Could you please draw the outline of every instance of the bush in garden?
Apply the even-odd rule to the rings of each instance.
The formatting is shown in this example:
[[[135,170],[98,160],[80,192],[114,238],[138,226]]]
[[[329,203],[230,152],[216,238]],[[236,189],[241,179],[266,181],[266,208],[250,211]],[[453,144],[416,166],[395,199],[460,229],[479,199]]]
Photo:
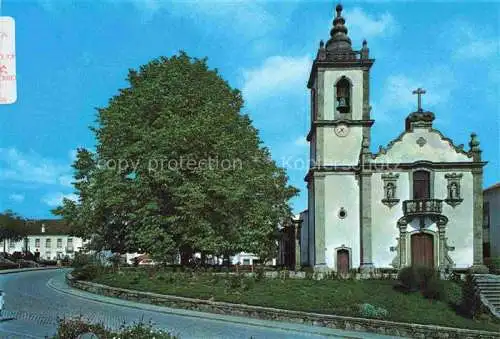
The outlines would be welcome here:
[[[476,290],[472,274],[468,273],[462,286],[462,301],[459,308],[460,313],[465,316],[473,319],[478,317],[481,313],[481,302],[479,294]]]
[[[123,339],[177,339],[178,337],[167,332],[166,331],[154,329],[151,323],[146,324],[141,321],[128,326],[123,326],[117,331],[113,331],[104,327],[102,324],[93,324],[86,321],[81,316],[75,319],[59,319],[57,333],[52,339],[76,339],[80,334],[92,333],[101,339],[114,339],[118,338]]]
[[[375,306],[367,303],[366,303],[359,305],[359,310],[360,316],[367,318],[372,318],[383,319],[387,317],[388,316],[388,312],[385,308]]]
[[[430,281],[435,279],[439,279],[438,274],[437,276],[437,271],[432,268],[423,266],[415,266],[414,269],[415,269],[418,282],[418,286],[420,290],[425,290]]]
[[[93,255],[77,252],[76,252],[74,258],[72,262],[72,267],[76,268],[80,268],[84,266],[93,264],[96,265],[97,261]]]
[[[417,291],[419,288],[419,280],[417,274],[417,273],[414,267],[404,267],[399,271],[398,275],[398,279],[402,287],[406,289],[406,291]]]
[[[445,300],[446,298],[446,293],[443,281],[441,280],[436,276],[429,278],[426,283],[424,287],[423,285],[422,293],[425,298],[437,300]]]
[[[398,274],[398,279],[401,285],[406,291],[413,292],[420,290],[420,291],[424,291],[431,280],[439,279],[437,272],[433,269],[428,267],[418,266],[412,266],[410,267],[405,267],[400,270]],[[436,283],[432,281],[433,287],[436,287]]]
[[[262,266],[258,266],[256,270],[256,274],[255,277],[256,281],[260,281],[264,279],[265,277],[265,268]]]
[[[93,324],[86,322],[81,316],[74,319],[65,319],[63,318],[58,320],[58,325],[57,332],[53,339],[75,339],[80,335],[86,333],[93,333],[102,339],[112,338],[109,331],[101,324]]]
[[[74,269],[71,273],[71,274],[75,279],[80,280],[85,280],[89,281],[93,280],[99,276],[103,273],[103,267],[96,265],[86,265],[82,267]]]

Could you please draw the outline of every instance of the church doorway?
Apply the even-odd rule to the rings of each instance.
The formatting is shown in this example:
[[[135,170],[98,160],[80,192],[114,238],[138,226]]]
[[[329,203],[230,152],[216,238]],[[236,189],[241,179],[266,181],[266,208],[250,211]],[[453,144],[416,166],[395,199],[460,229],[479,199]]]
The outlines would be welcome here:
[[[340,274],[347,274],[349,271],[349,251],[346,249],[339,249],[337,252],[337,273]]]
[[[417,233],[411,236],[411,255],[412,253],[411,261],[413,266],[423,266],[433,268],[434,266],[434,254],[433,239],[433,235],[426,233]]]

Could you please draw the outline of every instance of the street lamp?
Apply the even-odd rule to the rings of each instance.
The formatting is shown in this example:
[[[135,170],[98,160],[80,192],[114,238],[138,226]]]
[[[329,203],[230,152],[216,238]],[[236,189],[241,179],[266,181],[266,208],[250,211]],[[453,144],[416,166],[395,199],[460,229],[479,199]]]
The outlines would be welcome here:
[[[24,221],[24,225],[25,231],[24,229],[25,234],[24,241],[24,251],[25,257],[28,253],[29,247],[29,243],[28,234],[29,236],[28,228],[28,224],[33,223],[35,223],[35,221],[26,219]]]

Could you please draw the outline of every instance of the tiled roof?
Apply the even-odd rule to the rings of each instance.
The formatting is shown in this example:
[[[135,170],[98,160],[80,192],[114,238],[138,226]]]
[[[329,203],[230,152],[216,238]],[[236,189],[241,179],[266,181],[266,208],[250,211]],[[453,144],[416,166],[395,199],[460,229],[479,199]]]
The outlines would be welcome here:
[[[29,235],[70,235],[70,229],[68,225],[64,221],[60,219],[42,219],[40,220],[32,220],[27,222],[26,227],[27,225]],[[46,226],[45,227],[45,231],[46,232],[42,233],[42,225]]]
[[[498,189],[500,189],[500,182],[498,183],[497,183],[485,189],[484,188],[484,192],[490,191]]]

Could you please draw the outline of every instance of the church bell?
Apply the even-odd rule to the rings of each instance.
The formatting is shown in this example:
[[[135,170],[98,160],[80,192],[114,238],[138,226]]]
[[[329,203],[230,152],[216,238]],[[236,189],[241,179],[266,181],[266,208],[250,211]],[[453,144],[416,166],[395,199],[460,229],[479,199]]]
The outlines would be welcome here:
[[[348,113],[349,111],[348,98],[344,97],[339,97],[338,100],[337,110],[342,113]]]

